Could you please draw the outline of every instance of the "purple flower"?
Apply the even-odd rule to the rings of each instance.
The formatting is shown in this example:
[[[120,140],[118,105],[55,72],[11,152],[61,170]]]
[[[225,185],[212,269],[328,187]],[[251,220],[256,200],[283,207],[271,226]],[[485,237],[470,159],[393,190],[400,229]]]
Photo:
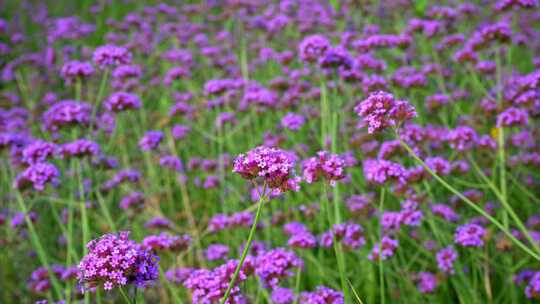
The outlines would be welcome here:
[[[450,206],[443,204],[433,204],[431,207],[431,212],[435,215],[437,215],[443,218],[447,221],[452,222],[459,220],[459,216]]]
[[[164,217],[161,217],[157,216],[159,217],[154,217],[147,221],[144,225],[145,228],[152,229],[168,229],[172,227],[172,224],[170,220]]]
[[[483,239],[485,235],[486,231],[483,227],[476,224],[467,224],[457,227],[454,237],[455,244],[456,243],[466,247],[480,247],[484,245],[484,241]]]
[[[302,248],[306,249],[309,248],[313,248],[316,246],[317,242],[316,238],[313,234],[308,231],[307,231],[299,233],[295,234],[294,234],[289,238],[288,243],[287,241],[288,246],[295,248]]]
[[[183,139],[188,135],[191,130],[191,128],[190,126],[182,125],[174,125],[172,129],[171,130],[171,134],[174,139],[178,140]]]
[[[69,61],[64,64],[60,72],[61,76],[69,83],[74,83],[77,79],[81,79],[86,78],[90,76],[94,73],[94,69],[92,65],[88,62],[73,61]]]
[[[173,155],[166,155],[161,157],[159,162],[161,166],[169,169],[174,171],[178,171],[178,172],[183,170],[183,165],[181,160],[177,157]]]
[[[190,268],[175,268],[167,271],[165,274],[166,279],[176,284],[183,284],[189,277],[194,271],[194,269]]]
[[[138,143],[140,148],[144,151],[148,151],[156,149],[159,145],[163,139],[163,132],[159,131],[155,131],[151,130],[153,131],[147,131],[142,139]]]
[[[292,304],[294,301],[295,297],[294,293],[291,289],[279,287],[277,287],[273,289],[273,290],[270,297],[273,304]]]
[[[171,235],[165,232],[163,232],[158,235],[152,235],[145,237],[141,243],[142,247],[148,250],[152,250],[156,251],[160,250],[167,251],[180,251],[185,250],[190,246],[191,238],[187,234],[180,236],[175,235]]]
[[[282,118],[281,122],[281,126],[290,130],[294,131],[298,130],[305,124],[305,120],[304,116],[290,112],[289,112]]]
[[[231,260],[230,261],[211,270],[205,269],[194,270],[191,274],[188,279],[184,281],[184,286],[192,291],[192,299],[193,303],[217,303],[224,296],[239,261]],[[244,281],[245,281],[253,271],[252,261],[248,257],[242,267],[237,278],[235,286],[232,289],[228,299],[225,304],[243,303],[243,297],[240,293],[240,289],[237,285]]]
[[[448,135],[447,139],[451,148],[461,152],[469,150],[474,147],[477,141],[478,137],[476,131],[470,127],[466,126],[460,126],[455,129],[450,131]]]
[[[336,181],[343,179],[345,176],[344,171],[345,163],[343,159],[338,155],[329,153],[325,151],[321,151],[317,153],[317,157],[312,157],[303,162],[303,176],[307,183],[311,183],[319,181],[322,177],[329,181],[330,185],[334,186],[336,183]]]
[[[229,253],[229,248],[227,245],[219,244],[212,244],[207,247],[207,248],[205,252],[206,259],[210,261],[218,260],[222,259],[226,259]]]
[[[141,208],[144,204],[144,194],[141,192],[133,192],[126,195],[120,200],[120,205],[119,203],[120,208],[124,209],[137,208]]]
[[[344,304],[344,297],[342,292],[336,291],[324,286],[318,286],[315,291],[311,292],[301,292],[299,299],[299,304]]]
[[[239,174],[244,178],[250,180],[259,177],[265,181],[269,187],[280,192],[291,190],[297,191],[299,189],[298,182],[298,178],[293,176],[293,164],[288,153],[282,150],[263,146],[258,147],[249,151],[245,154],[241,154],[235,159],[233,171]]]
[[[34,190],[39,191],[44,191],[46,184],[50,183],[55,187],[58,183],[59,171],[54,165],[47,163],[37,163],[32,165],[31,165],[17,176],[14,182],[14,187],[20,190],[22,190],[32,186]]]
[[[299,53],[299,56],[302,61],[310,62],[314,62],[318,60],[325,55],[328,50],[331,46],[327,38],[321,35],[312,35],[305,38],[300,44],[298,49]]]
[[[295,253],[291,251],[288,251],[282,248],[277,248],[260,254],[256,259],[255,266],[255,274],[259,276],[265,285],[275,288],[278,284],[280,280],[294,275],[294,272],[290,269],[295,268],[302,267],[303,263],[301,259],[297,257]]]
[[[97,48],[96,49],[93,54],[93,60],[95,64],[102,68],[120,65],[125,65],[130,63],[132,56],[130,52],[126,48],[113,45],[105,45]]]
[[[108,234],[91,241],[87,244],[88,254],[84,256],[79,265],[79,273],[78,277],[81,283],[86,283],[86,286],[90,288],[102,285],[106,291],[118,286],[124,286],[130,284],[134,284],[138,287],[144,287],[150,282],[156,280],[158,276],[158,257],[147,251],[141,248],[141,246],[128,238],[129,232],[124,231],[117,235],[113,234]]]
[[[529,120],[528,114],[526,110],[513,107],[510,107],[503,112],[498,115],[497,120],[497,127],[524,126],[528,125],[528,118]]]
[[[92,110],[91,106],[86,103],[69,100],[63,100],[65,101],[60,101],[49,108],[43,115],[43,125],[46,130],[51,131],[56,131],[63,126],[72,125],[77,125],[86,126],[89,124]]]
[[[29,165],[44,162],[49,158],[53,158],[58,152],[58,148],[55,144],[40,140],[38,140],[33,142],[24,148],[22,152],[22,160],[25,164]]]
[[[140,108],[141,102],[138,96],[134,94],[126,92],[116,92],[111,95],[105,100],[104,105],[108,111],[115,112],[121,112],[132,109],[136,109]]]
[[[534,274],[527,285],[525,289],[525,293],[528,299],[535,299],[540,298],[540,272],[535,272]]]
[[[363,119],[362,123],[368,126],[368,133],[372,134],[389,126],[396,126],[399,124],[416,116],[416,113],[412,105],[410,105],[407,101],[399,100],[395,100],[393,95],[389,93],[379,91],[369,95],[369,97],[363,101],[354,108],[355,112]]]
[[[399,181],[403,179],[405,175],[405,170],[400,164],[385,160],[378,160],[368,159],[364,161],[364,175],[368,181],[374,183],[379,184],[383,184],[389,180],[395,180]]]
[[[390,257],[394,255],[394,253],[398,246],[398,241],[391,238],[387,236],[384,236],[381,241],[381,243],[374,246],[372,251],[368,257],[368,259],[373,261],[377,261],[380,259],[385,260]]]
[[[438,268],[445,273],[452,274],[455,272],[454,267],[454,263],[457,258],[458,258],[458,253],[451,247],[447,247],[437,252],[436,257]]]
[[[430,293],[434,291],[437,285],[437,280],[436,276],[432,273],[428,272],[421,272],[419,273],[418,274],[418,281],[417,286],[418,290],[422,293]]]
[[[96,156],[100,154],[100,148],[98,144],[92,141],[84,139],[78,139],[74,141],[65,144],[60,147],[60,155],[65,158],[68,157],[77,157],[92,156]]]

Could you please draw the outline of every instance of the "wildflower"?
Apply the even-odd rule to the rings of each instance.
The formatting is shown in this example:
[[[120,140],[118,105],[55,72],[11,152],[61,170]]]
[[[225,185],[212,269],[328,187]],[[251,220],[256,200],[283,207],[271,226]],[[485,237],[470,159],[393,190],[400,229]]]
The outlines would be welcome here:
[[[291,268],[303,267],[303,263],[301,259],[297,257],[295,253],[291,251],[288,251],[282,248],[278,248],[267,252],[262,253],[256,258],[255,267],[255,274],[259,276],[265,285],[275,288],[281,279],[295,275]]]
[[[212,244],[207,247],[207,248],[205,252],[206,259],[210,261],[218,260],[222,259],[226,259],[229,253],[229,248],[227,245],[219,244]]]
[[[43,115],[43,125],[46,130],[51,131],[56,131],[65,126],[72,125],[76,125],[87,126],[90,122],[90,118],[92,110],[91,106],[89,104],[81,102],[69,100],[65,100],[54,104]]]
[[[243,178],[251,180],[260,177],[266,182],[269,187],[280,192],[284,192],[288,190],[292,190],[296,191],[299,189],[298,182],[298,178],[293,176],[293,164],[288,154],[284,151],[279,149],[261,146],[249,151],[245,154],[241,154],[235,159],[234,164],[233,172],[239,173]]]
[[[484,245],[483,237],[485,236],[485,230],[483,227],[476,224],[466,224],[461,226],[457,227],[454,237],[454,240],[456,243],[466,247],[480,247]]]
[[[138,96],[134,94],[126,92],[115,92],[106,99],[104,103],[105,106],[108,111],[115,112],[117,113],[132,109],[137,109],[141,107],[141,102]]]
[[[77,79],[81,79],[86,78],[90,76],[94,73],[94,69],[90,63],[88,62],[73,61],[69,61],[64,64],[60,72],[61,75],[67,83],[74,83]]]
[[[503,112],[498,115],[497,120],[497,126],[500,127],[523,126],[526,126],[528,123],[528,119],[529,119],[527,111],[519,108],[510,107]]]
[[[96,49],[93,54],[93,60],[98,66],[102,68],[120,65],[125,65],[130,63],[132,56],[130,52],[126,48],[113,45],[105,45],[97,48]]]
[[[156,149],[159,145],[160,143],[163,139],[163,132],[159,131],[155,131],[151,130],[153,131],[147,131],[144,136],[139,142],[139,147],[144,151],[148,151]]]
[[[37,163],[32,165],[31,165],[17,176],[14,182],[14,187],[20,190],[24,190],[28,187],[32,186],[34,190],[39,191],[44,191],[46,184],[51,184],[54,186],[58,185],[59,172],[57,168],[53,165],[48,163]]]
[[[378,91],[369,95],[369,97],[363,101],[354,108],[355,112],[363,119],[362,123],[368,126],[368,133],[371,134],[380,131],[389,126],[396,126],[401,123],[414,117],[416,113],[413,107],[406,101],[396,101],[393,95],[382,91]]]
[[[273,304],[292,304],[294,301],[295,297],[294,293],[291,289],[279,287],[276,287],[272,292],[270,298]]]
[[[303,162],[303,175],[306,182],[311,183],[315,182],[323,178],[327,179],[332,186],[336,185],[336,181],[343,179],[345,177],[344,172],[345,163],[343,159],[338,155],[329,153],[325,151],[321,151],[317,153],[317,157],[312,157]]]
[[[327,38],[321,35],[313,35],[305,38],[300,44],[298,49],[300,58],[302,61],[309,62],[313,62],[324,56],[330,47],[330,43]]]
[[[165,232],[163,232],[158,235],[152,235],[145,237],[141,243],[142,247],[148,250],[152,250],[157,251],[157,250],[178,251],[186,250],[190,246],[191,239],[188,234],[180,236],[175,235],[171,235]]]
[[[438,268],[442,271],[449,274],[453,274],[455,272],[454,267],[454,263],[458,256],[458,253],[451,247],[446,247],[438,252],[436,255],[437,265],[438,263]]]
[[[368,257],[368,259],[373,261],[377,261],[380,259],[385,260],[394,255],[394,253],[398,246],[398,241],[391,238],[387,236],[384,236],[381,241],[381,243],[376,245]]]
[[[88,254],[84,256],[79,265],[79,279],[81,283],[86,283],[89,288],[96,287],[102,285],[106,291],[118,286],[124,286],[130,284],[134,284],[138,287],[144,287],[150,282],[156,280],[158,276],[158,258],[150,252],[141,248],[141,246],[128,238],[129,232],[124,231],[119,233],[118,235],[108,234],[91,241],[87,244]]]
[[[418,282],[417,287],[420,292],[425,294],[426,293],[432,293],[435,289],[437,285],[437,280],[436,276],[432,273],[428,272],[422,272],[418,273]]]
[[[289,112],[282,118],[281,122],[281,126],[290,130],[295,131],[299,130],[305,123],[305,119],[304,116],[290,112]]]
[[[317,286],[316,290],[312,292],[301,292],[299,299],[299,304],[344,304],[344,297],[342,292],[336,291],[324,286]]]

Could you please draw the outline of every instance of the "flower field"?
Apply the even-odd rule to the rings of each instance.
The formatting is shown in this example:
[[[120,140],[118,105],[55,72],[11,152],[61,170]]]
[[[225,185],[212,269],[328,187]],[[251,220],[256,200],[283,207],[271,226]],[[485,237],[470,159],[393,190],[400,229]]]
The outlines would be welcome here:
[[[458,1],[278,0],[136,1],[125,0],[37,1],[4,0],[0,6],[0,303],[182,303],[209,304],[534,303],[540,296],[540,3],[536,0]]]

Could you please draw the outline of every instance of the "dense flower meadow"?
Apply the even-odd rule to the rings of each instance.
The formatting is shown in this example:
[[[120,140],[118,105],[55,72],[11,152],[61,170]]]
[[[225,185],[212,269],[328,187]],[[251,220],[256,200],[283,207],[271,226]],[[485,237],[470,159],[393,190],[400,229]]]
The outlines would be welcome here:
[[[538,0],[450,1],[263,0],[153,1],[5,1],[0,4],[0,303],[166,303],[227,304],[262,303],[286,304],[399,303],[529,303],[540,299],[540,4]]]

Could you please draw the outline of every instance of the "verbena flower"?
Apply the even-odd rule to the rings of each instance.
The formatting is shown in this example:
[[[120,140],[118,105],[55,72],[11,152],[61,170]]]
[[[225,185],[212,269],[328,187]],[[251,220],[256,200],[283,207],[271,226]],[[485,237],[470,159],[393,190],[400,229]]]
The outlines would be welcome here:
[[[57,168],[53,165],[49,163],[38,163],[31,165],[22,172],[17,175],[14,182],[14,187],[20,190],[23,190],[30,187],[37,191],[41,191],[45,190],[46,185],[50,184],[54,186],[58,185],[59,181],[59,176],[60,174]]]
[[[438,252],[436,255],[437,264],[439,269],[444,272],[449,274],[453,274],[455,271],[454,267],[454,263],[458,257],[458,253],[451,247],[446,247]]]
[[[293,163],[288,155],[285,151],[278,149],[261,146],[249,151],[245,154],[241,154],[235,159],[234,163],[233,172],[240,174],[244,178],[250,180],[257,178],[261,178],[269,187],[279,192],[284,192],[290,190],[298,191],[299,187],[298,183],[299,179],[293,175]]]
[[[454,237],[454,241],[458,244],[467,247],[480,247],[484,245],[484,241],[483,239],[485,235],[486,231],[482,226],[475,224],[467,224],[457,227]]]
[[[158,278],[158,257],[147,251],[141,248],[141,246],[128,238],[129,232],[124,231],[117,235],[113,234],[108,234],[91,241],[87,244],[88,254],[83,257],[79,265],[79,281],[89,287],[94,287],[101,286],[106,290],[131,284],[135,284],[138,287],[143,287]]]

